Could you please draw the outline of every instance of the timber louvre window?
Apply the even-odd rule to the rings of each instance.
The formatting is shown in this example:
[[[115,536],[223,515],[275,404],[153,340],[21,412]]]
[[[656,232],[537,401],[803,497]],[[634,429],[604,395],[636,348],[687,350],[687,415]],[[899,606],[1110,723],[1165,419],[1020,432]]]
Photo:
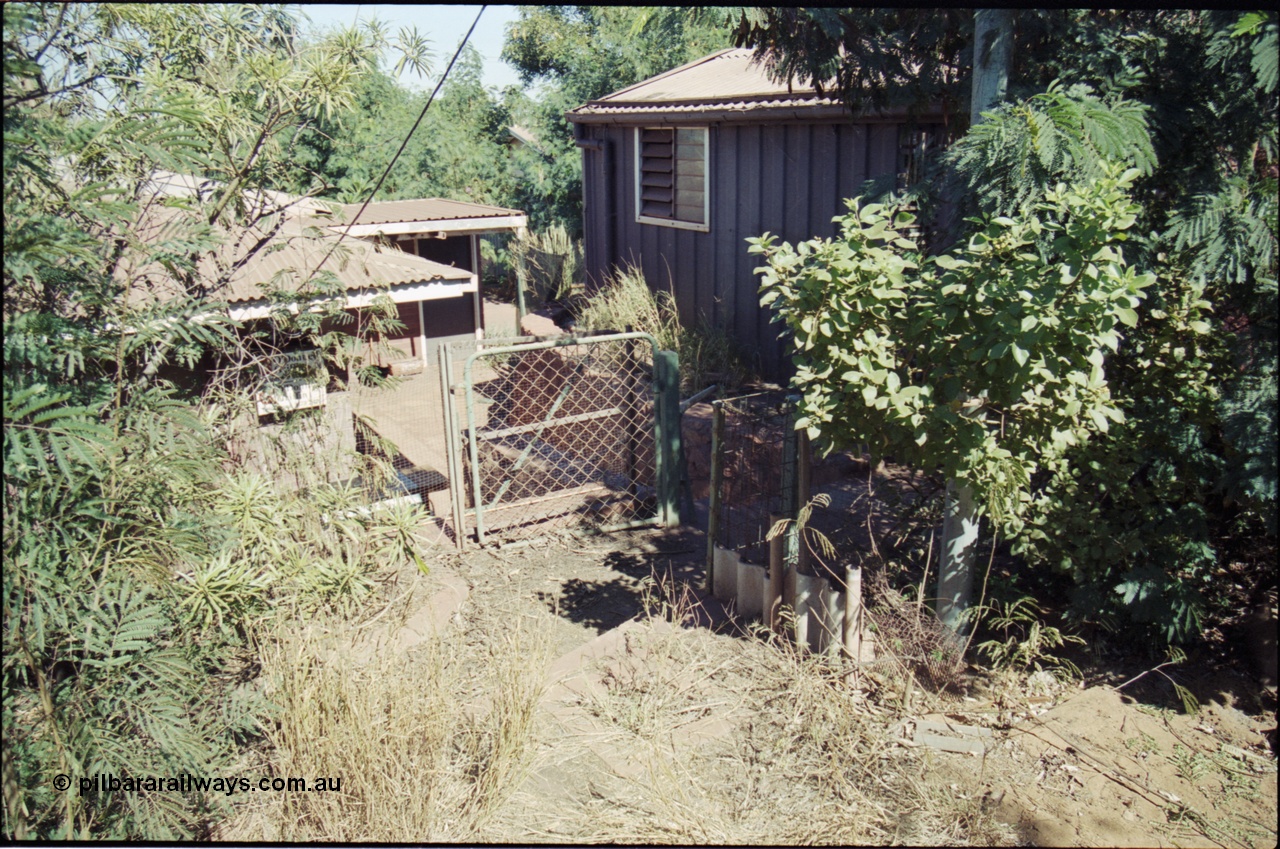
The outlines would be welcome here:
[[[709,192],[707,159],[708,131],[706,127],[636,128],[636,213],[638,222],[709,232]]]

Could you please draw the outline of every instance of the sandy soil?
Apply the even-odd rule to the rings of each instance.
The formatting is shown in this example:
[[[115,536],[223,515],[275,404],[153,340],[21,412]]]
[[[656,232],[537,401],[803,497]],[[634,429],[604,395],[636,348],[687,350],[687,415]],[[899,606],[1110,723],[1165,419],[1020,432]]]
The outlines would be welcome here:
[[[698,531],[638,532],[585,540],[561,537],[514,549],[438,554],[434,581],[447,577],[468,590],[450,626],[478,650],[515,618],[548,632],[554,647],[538,727],[540,740],[526,780],[491,823],[487,839],[516,841],[934,843],[1070,846],[1275,846],[1276,765],[1259,732],[1275,720],[1249,714],[1202,687],[1202,710],[1187,716],[1160,687],[1066,686],[1048,677],[973,677],[965,695],[903,694],[889,668],[866,669],[853,683],[813,659],[799,658],[728,623],[715,603],[680,592],[680,581],[699,581],[706,539]],[[788,817],[786,811],[810,810],[809,819]],[[1128,689],[1149,694],[1142,702],[1125,694]],[[1087,683],[1108,677],[1086,669]],[[803,711],[833,713],[819,720]]]

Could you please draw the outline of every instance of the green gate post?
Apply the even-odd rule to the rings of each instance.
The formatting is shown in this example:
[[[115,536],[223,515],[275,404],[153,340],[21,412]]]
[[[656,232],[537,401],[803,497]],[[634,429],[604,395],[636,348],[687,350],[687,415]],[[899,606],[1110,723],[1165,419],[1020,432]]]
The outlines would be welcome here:
[[[462,438],[454,404],[453,387],[453,365],[450,346],[446,343],[438,346],[438,359],[441,387],[451,511],[454,526],[455,544],[459,551],[465,551],[465,517],[466,513],[465,496],[465,483],[462,476]]]
[[[679,474],[677,466],[680,442],[679,377],[678,357],[675,351],[656,351],[654,357],[654,383],[656,412],[655,431],[656,476],[658,509],[664,527],[674,527],[680,524],[679,505]]]
[[[797,433],[794,428],[795,416],[795,396],[789,396],[787,400],[787,412],[784,418],[784,426],[781,469],[781,502],[782,512],[790,522],[785,533],[784,563],[786,571],[808,573],[801,569],[799,529],[796,522],[799,510],[798,497],[798,485],[799,458]]]

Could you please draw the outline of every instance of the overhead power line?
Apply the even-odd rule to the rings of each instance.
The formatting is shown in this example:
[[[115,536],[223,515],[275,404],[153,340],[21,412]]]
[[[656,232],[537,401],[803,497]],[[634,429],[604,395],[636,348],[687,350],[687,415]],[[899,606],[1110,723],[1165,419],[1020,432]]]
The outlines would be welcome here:
[[[385,180],[400,157],[423,120],[472,34],[487,6],[482,5],[475,19],[462,40],[416,121],[356,214],[309,276],[314,277],[337,248],[380,189]]]

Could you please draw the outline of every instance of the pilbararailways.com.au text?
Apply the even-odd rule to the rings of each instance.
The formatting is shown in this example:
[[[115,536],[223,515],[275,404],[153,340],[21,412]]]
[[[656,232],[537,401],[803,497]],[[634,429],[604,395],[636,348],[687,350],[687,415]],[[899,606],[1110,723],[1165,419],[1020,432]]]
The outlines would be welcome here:
[[[256,780],[244,777],[219,777],[209,778],[187,774],[165,777],[117,776],[113,774],[98,774],[77,779],[80,796],[99,793],[182,792],[215,792],[229,796],[239,792],[325,792],[341,790],[341,777],[321,777],[310,780],[303,778],[264,777]]]

